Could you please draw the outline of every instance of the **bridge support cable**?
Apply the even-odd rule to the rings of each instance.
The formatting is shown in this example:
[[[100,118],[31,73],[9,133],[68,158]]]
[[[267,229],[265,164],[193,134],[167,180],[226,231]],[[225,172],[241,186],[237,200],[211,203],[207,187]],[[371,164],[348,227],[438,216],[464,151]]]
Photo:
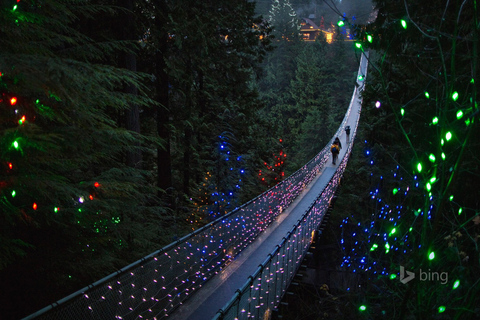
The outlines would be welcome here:
[[[264,231],[306,188],[309,183],[325,168],[330,157],[328,145],[306,164],[286,179],[260,195],[225,215],[186,236],[110,275],[40,310],[24,319],[140,319],[164,319],[168,317],[191,296],[198,291],[212,278],[223,270],[229,263]],[[243,306],[246,301],[258,300],[265,305],[263,296],[268,292],[276,292],[275,297],[268,297],[268,305],[275,304],[286,290],[284,284],[289,283],[296,271],[296,266],[301,260],[301,253],[309,243],[301,231],[307,227],[303,227],[294,229],[278,248],[278,252],[272,252],[271,257],[264,262],[275,261],[275,265],[284,265],[281,270],[270,271],[273,266],[262,265],[261,274],[256,274],[251,277],[252,285],[241,289],[249,291],[249,295],[238,293],[238,302]],[[352,109],[353,99],[336,135],[340,135],[343,131]],[[308,218],[310,228],[316,224],[321,214],[317,207],[315,218]],[[360,67],[366,72],[366,64],[362,56]],[[345,159],[339,166],[337,171],[343,173]],[[276,280],[270,284],[270,276],[274,272]],[[326,189],[334,188],[333,184]],[[356,131],[356,125],[351,128]]]

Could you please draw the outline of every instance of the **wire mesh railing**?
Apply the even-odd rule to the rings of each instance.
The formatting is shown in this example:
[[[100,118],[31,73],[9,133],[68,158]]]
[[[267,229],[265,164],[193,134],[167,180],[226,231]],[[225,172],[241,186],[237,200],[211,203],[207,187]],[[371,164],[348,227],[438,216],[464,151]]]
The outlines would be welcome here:
[[[305,165],[283,181],[252,200],[190,234],[106,277],[23,319],[165,319],[184,301],[200,289],[210,279],[224,268],[230,261],[259,235],[285,208],[289,206],[323,168],[329,157],[329,150],[327,146]],[[295,235],[287,241],[294,243],[294,247],[288,246],[282,254],[282,260],[277,260],[277,264],[285,263],[282,273],[287,270],[289,276],[295,271],[289,260],[284,258],[299,260],[299,256],[293,254],[291,250],[297,252],[306,240],[296,243],[294,238],[303,239],[303,235]],[[265,281],[252,277],[253,282],[259,281],[259,292],[246,300],[262,300],[265,293],[271,289],[268,285],[262,289],[263,282],[271,282],[265,273]],[[336,134],[341,134],[352,108],[352,102]],[[283,292],[283,287],[275,288],[276,296]],[[268,297],[268,306],[276,299]]]
[[[251,318],[262,319],[270,319],[272,313],[278,306],[297,271],[314,238],[316,231],[320,225],[337,188],[344,171],[354,144],[349,144],[346,151],[345,155],[328,184],[293,227],[259,267],[253,275],[249,276],[247,281],[242,288],[238,289],[230,301],[221,309],[217,313],[213,320],[239,320]],[[358,90],[355,89],[346,115],[336,135],[341,133],[349,117]],[[366,57],[362,56],[359,71],[365,78],[367,69]],[[352,139],[354,139],[358,126],[359,117],[357,117],[355,125],[353,126]]]
[[[320,225],[337,188],[347,164],[353,144],[349,144],[345,155],[332,178],[323,191],[311,205],[283,239],[281,243],[269,254],[267,259],[261,264],[254,274],[250,276],[242,288],[236,291],[235,296],[215,315],[214,320],[239,320],[251,318],[260,319],[270,319],[271,314],[279,304],[297,271],[314,238],[316,231]],[[355,137],[357,125],[351,137]]]

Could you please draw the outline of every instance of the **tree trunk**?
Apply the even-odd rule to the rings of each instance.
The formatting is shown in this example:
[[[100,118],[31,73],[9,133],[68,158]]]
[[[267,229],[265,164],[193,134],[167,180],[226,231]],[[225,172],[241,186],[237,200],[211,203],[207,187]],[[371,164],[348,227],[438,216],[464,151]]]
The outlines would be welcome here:
[[[135,34],[134,15],[133,11],[134,7],[132,0],[122,0],[122,6],[129,11],[125,15],[123,34],[123,38],[126,40],[134,40]],[[126,111],[125,120],[126,129],[140,134],[140,124],[139,109],[138,105],[131,105],[128,111]],[[137,148],[134,150],[128,151],[126,157],[126,164],[131,167],[140,168],[142,157],[141,151]],[[124,65],[127,70],[137,72],[137,65],[135,53],[128,52],[124,54]],[[125,93],[134,95],[138,95],[138,89],[133,85],[126,85],[124,89]],[[135,142],[134,144],[135,148],[140,146],[140,142]]]
[[[155,22],[158,32],[162,33],[159,40],[158,49],[156,56],[156,71],[158,95],[157,101],[161,104],[157,109],[157,133],[164,143],[164,147],[159,147],[157,150],[157,168],[158,166],[157,183],[158,187],[170,193],[172,186],[172,172],[170,146],[170,132],[168,128],[170,114],[169,109],[169,79],[166,70],[166,65],[165,60],[168,48],[168,34],[165,28],[166,22],[161,18],[167,16],[167,4],[162,0],[159,4],[159,13],[156,17]]]

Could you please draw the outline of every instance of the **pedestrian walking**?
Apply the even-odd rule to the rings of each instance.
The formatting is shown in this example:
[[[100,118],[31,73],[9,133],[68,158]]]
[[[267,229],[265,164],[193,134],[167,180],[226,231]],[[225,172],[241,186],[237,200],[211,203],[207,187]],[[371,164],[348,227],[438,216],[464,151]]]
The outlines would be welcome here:
[[[351,129],[349,125],[348,124],[345,128],[346,134],[346,142],[348,143],[350,139],[350,135]]]

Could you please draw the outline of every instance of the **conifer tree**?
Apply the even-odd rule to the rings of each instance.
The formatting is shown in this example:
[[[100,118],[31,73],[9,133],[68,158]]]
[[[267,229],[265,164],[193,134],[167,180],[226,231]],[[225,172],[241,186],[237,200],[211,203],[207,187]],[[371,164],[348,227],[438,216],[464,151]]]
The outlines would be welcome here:
[[[344,219],[342,224],[345,255],[342,267],[367,275],[364,295],[357,297],[359,318],[373,318],[382,315],[396,319],[474,319],[478,318],[478,236],[479,212],[475,192],[478,173],[478,94],[478,46],[479,42],[478,11],[473,2],[432,2],[427,4],[416,1],[406,1],[400,4],[387,1],[375,1],[379,11],[375,23],[367,26],[359,39],[363,48],[368,47],[375,51],[370,60],[371,66],[364,95],[363,131],[365,135],[360,149],[366,158],[363,166],[355,174],[365,174],[355,182],[357,190],[369,189],[361,202],[363,210],[353,209]]]
[[[144,75],[117,67],[112,63],[106,64],[132,48],[124,41],[96,41],[83,32],[91,17],[101,14],[107,16],[115,12],[115,7],[91,3],[85,0],[59,0],[40,3],[33,1],[2,1],[0,9],[0,119],[0,218],[1,224],[0,263],[2,291],[1,314],[8,317],[34,311],[70,293],[152,250],[152,241],[162,240],[153,226],[160,222],[161,208],[152,207],[155,187],[148,184],[148,172],[124,166],[126,155],[139,150],[138,144],[145,146],[155,141],[118,125],[117,117],[134,105],[146,107],[154,103],[145,95],[143,83],[146,79]],[[15,293],[16,288],[28,288],[36,295],[30,299]],[[127,85],[138,89],[138,96],[121,90]],[[129,248],[134,253],[124,254],[124,248]]]

